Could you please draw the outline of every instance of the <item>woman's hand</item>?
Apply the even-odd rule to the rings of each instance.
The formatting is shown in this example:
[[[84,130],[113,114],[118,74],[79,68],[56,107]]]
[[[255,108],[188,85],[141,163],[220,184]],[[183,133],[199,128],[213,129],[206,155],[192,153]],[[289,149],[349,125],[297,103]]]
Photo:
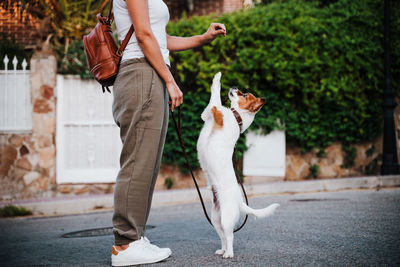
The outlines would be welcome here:
[[[175,81],[175,80],[172,79],[172,81],[166,83],[166,86],[171,100],[170,105],[171,103],[171,111],[174,111],[174,108],[180,106],[183,102],[183,94],[180,89],[177,85]]]
[[[226,36],[226,29],[224,24],[218,23],[212,23],[204,34],[188,37],[183,37],[171,36],[167,34],[167,47],[170,52],[182,51],[198,47],[211,42],[220,35]]]
[[[205,41],[205,43],[209,43],[213,41],[214,39],[220,35],[226,36],[226,29],[224,24],[218,23],[211,23],[211,24],[208,29],[203,35],[203,37]]]

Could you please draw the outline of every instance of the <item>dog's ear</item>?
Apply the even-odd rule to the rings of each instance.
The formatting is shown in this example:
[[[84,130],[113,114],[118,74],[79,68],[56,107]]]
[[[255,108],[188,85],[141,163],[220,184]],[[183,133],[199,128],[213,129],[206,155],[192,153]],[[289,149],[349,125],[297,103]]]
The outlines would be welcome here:
[[[254,112],[254,113],[259,111],[264,104],[266,103],[266,99],[264,98],[256,98],[252,103],[250,106],[249,111]]]

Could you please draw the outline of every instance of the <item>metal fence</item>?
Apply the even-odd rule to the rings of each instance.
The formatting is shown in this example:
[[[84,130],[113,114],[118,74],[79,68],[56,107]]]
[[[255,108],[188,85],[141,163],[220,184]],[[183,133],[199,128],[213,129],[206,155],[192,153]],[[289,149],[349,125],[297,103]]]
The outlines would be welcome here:
[[[28,64],[25,59],[22,62],[22,70],[17,70],[18,61],[15,55],[12,61],[13,69],[8,71],[9,58],[6,54],[3,60],[5,66],[4,70],[0,70],[0,132],[9,132],[32,131],[32,107],[30,95],[29,70],[26,69]]]

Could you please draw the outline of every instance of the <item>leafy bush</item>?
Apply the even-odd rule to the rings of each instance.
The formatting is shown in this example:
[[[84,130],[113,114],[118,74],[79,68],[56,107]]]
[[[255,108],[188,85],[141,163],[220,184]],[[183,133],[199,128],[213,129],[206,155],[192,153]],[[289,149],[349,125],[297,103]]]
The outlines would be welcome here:
[[[222,93],[223,103],[228,104],[227,90],[233,86],[267,98],[267,102],[256,117],[251,129],[261,129],[266,133],[276,129],[286,129],[287,142],[301,147],[303,152],[312,149],[320,151],[319,156],[324,157],[324,148],[335,141],[341,141],[347,148],[353,143],[373,140],[380,135],[382,128],[382,111],[381,104],[383,81],[383,1],[373,0],[340,0],[328,1],[306,0],[263,0],[263,5],[259,5],[254,8],[220,16],[195,16],[189,19],[185,17],[178,21],[169,23],[168,30],[169,35],[190,36],[205,32],[210,23],[216,21],[224,23],[227,28],[227,37],[216,39],[213,43],[194,50],[172,54],[172,67],[173,73],[185,95],[182,110],[182,132],[190,161],[194,168],[198,167],[196,152],[196,143],[202,124],[200,115],[209,100],[210,88],[213,75],[222,70]],[[84,79],[90,77],[86,65],[81,38],[65,44],[69,47],[59,46],[58,51],[60,58],[60,72],[67,74],[79,73]],[[393,87],[399,97],[400,93],[400,1],[391,1],[392,67]],[[175,130],[171,118],[162,162],[184,166],[184,162]],[[237,158],[241,158],[245,149],[244,138],[240,137],[237,147]],[[351,165],[352,154],[349,149],[347,156]]]
[[[164,182],[164,184],[167,189],[171,189],[173,187],[174,183],[174,179],[171,177],[167,177]]]
[[[13,39],[8,38],[5,34],[0,34],[0,70],[4,70],[5,68],[3,60],[6,54],[9,60],[8,65],[8,70],[13,69],[12,61],[14,57],[15,56],[16,56],[18,60],[17,69],[22,69],[22,65],[23,59],[27,59],[26,60],[28,64],[32,54],[32,52],[24,49],[24,46],[16,44],[15,40]],[[28,66],[27,69],[29,69]]]
[[[23,207],[19,207],[14,205],[8,205],[1,208],[0,209],[0,217],[10,217],[23,216],[32,215],[32,212],[29,210]]]
[[[365,166],[364,170],[363,170],[365,174],[370,175],[375,175],[378,173],[380,173],[380,167],[382,163],[382,154],[378,154],[372,161]]]
[[[76,40],[69,44],[58,47],[56,50],[61,59],[58,63],[58,72],[61,74],[74,74],[78,73],[81,78],[86,79],[92,78],[91,74],[88,68],[84,51],[83,40]]]
[[[392,85],[396,92],[398,97],[400,97],[400,1],[391,1],[391,45],[391,69],[393,81],[392,79]]]
[[[309,168],[310,174],[310,178],[316,179],[318,176],[320,172],[320,170],[319,165],[315,164],[311,165]]]
[[[345,153],[344,162],[341,166],[343,168],[350,168],[354,166],[356,157],[357,155],[357,150],[353,147],[343,144],[342,145],[342,149]]]
[[[21,22],[28,22],[33,17],[37,23],[37,33],[39,38],[45,40],[50,33],[54,36],[50,41],[56,47],[67,44],[71,40],[81,40],[83,35],[87,33],[89,29],[95,26],[97,22],[96,14],[102,12],[103,15],[108,14],[108,6],[109,0],[94,1],[70,0],[55,1],[33,0],[1,0],[0,6],[11,14],[19,13],[21,17]]]
[[[195,148],[199,131],[202,125],[200,114],[208,102],[212,77],[217,71],[222,71],[222,94],[223,102],[227,102],[227,90],[233,86],[267,98],[267,103],[257,115],[251,129],[261,128],[265,133],[280,127],[278,120],[284,124],[288,142],[300,146],[304,152],[313,148],[322,149],[335,141],[340,141],[346,145],[363,141],[371,141],[380,135],[382,127],[381,103],[383,83],[383,2],[376,0],[341,0],[329,2],[288,0],[289,1],[276,1],[250,9],[220,16],[184,18],[168,25],[169,35],[188,36],[203,33],[211,22],[218,21],[225,24],[227,28],[227,36],[195,50],[176,53],[172,55],[172,67],[184,93],[182,133],[192,162],[196,162]],[[163,162],[182,165],[183,161],[174,128],[170,121]],[[392,19],[394,33],[392,34],[394,46],[398,46],[400,33],[399,18]],[[393,62],[398,62],[400,49],[393,49]],[[395,87],[398,93],[399,75],[393,76]],[[393,74],[398,73],[400,64],[393,63]],[[244,150],[243,139],[239,145],[239,152]]]

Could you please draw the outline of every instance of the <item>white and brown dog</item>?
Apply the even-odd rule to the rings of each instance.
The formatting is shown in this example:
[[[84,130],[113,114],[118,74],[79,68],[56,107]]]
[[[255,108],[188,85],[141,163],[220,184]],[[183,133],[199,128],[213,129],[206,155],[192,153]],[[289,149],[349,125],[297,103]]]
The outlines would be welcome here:
[[[240,188],[237,182],[234,169],[232,162],[232,156],[235,145],[239,137],[250,125],[254,119],[255,114],[259,111],[266,101],[264,98],[257,98],[250,93],[244,94],[237,89],[230,89],[229,94],[229,98],[231,102],[231,109],[222,106],[220,96],[221,84],[220,86],[221,73],[219,72],[214,77],[211,89],[211,96],[209,104],[202,113],[201,117],[205,123],[201,131],[197,144],[198,157],[201,167],[204,172],[213,195],[213,205],[211,217],[212,223],[221,240],[221,248],[214,253],[219,254],[223,254],[223,258],[232,258],[234,254],[233,251],[233,234],[234,228],[240,218],[241,212],[259,218],[265,217],[273,214],[275,210],[279,205],[275,203],[263,209],[253,209],[247,206],[243,200]]]

